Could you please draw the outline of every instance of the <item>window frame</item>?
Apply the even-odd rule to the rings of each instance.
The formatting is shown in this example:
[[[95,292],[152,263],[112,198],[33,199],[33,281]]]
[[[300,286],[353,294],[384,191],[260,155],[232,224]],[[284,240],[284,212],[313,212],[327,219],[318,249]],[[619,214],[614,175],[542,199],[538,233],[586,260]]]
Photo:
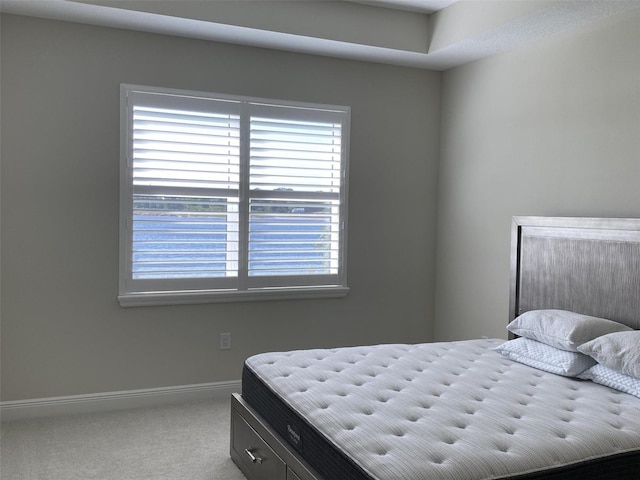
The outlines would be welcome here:
[[[313,298],[338,298],[346,296],[349,291],[347,284],[347,237],[350,107],[285,101],[270,99],[126,84],[120,85],[120,177],[119,290],[118,301],[122,307],[139,306],[166,305]],[[250,150],[248,128],[251,117],[248,105],[261,106],[283,107],[292,110],[298,109],[305,115],[304,111],[337,112],[341,118],[341,130],[339,210],[340,231],[338,244],[339,251],[338,274],[333,276],[337,281],[324,284],[299,285],[289,282],[283,276],[274,286],[260,286],[260,281],[249,282],[255,286],[250,286],[239,272],[237,277],[228,277],[236,280],[234,288],[215,286],[234,282],[220,282],[218,278],[204,279],[190,278],[183,281],[174,278],[157,283],[170,287],[153,288],[154,282],[134,280],[132,271],[134,199],[133,158],[133,105],[132,94],[183,98],[200,100],[204,103],[209,100],[239,104],[240,122],[240,168],[238,198],[240,222],[240,250],[237,254],[248,262],[249,242],[249,202],[252,197],[249,186]],[[312,274],[297,277],[313,278]]]

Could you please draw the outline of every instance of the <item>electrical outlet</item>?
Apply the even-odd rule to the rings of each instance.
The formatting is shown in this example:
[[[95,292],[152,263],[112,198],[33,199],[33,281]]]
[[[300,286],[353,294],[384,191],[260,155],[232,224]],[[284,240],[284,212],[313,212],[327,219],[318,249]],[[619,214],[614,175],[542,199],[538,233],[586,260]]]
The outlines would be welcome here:
[[[231,349],[231,333],[221,333],[220,336],[220,349],[222,350]]]

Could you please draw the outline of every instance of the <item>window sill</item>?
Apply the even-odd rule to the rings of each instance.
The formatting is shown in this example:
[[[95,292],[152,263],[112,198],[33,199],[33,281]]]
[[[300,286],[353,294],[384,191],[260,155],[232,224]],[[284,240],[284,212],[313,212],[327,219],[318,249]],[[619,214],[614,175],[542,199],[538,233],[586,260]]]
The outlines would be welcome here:
[[[218,303],[284,300],[339,298],[345,297],[349,291],[349,287],[335,286],[324,287],[278,288],[242,291],[213,290],[177,292],[155,292],[133,293],[118,296],[118,301],[122,307],[132,307]]]

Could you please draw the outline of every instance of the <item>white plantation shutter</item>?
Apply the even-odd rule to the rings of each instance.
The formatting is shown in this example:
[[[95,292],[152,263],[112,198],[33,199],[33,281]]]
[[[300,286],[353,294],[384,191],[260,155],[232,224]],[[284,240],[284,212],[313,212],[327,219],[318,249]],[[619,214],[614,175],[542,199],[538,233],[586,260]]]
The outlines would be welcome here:
[[[129,104],[131,111],[131,135],[130,170],[132,174],[132,212],[130,252],[130,281],[138,289],[162,290],[175,288],[177,279],[183,288],[195,289],[214,286],[218,288],[233,287],[238,269],[238,226],[240,143],[240,103],[234,102],[161,95],[136,91],[129,94]]]
[[[250,285],[269,286],[324,284],[340,284],[340,215],[342,176],[342,123],[339,113],[327,111],[311,111],[292,108],[257,106],[251,110],[250,127],[250,162],[249,195],[250,199],[248,272]]]
[[[346,287],[345,265],[346,253],[346,152],[349,109],[296,104],[282,105],[260,100],[122,85],[122,117],[123,159],[121,190],[121,301],[129,295],[217,292],[244,292],[271,289],[337,286]]]

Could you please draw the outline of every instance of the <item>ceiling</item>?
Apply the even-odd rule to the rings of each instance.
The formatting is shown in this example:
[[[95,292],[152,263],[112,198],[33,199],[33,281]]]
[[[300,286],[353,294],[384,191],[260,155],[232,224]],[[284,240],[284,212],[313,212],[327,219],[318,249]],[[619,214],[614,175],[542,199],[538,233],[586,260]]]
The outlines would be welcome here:
[[[445,70],[475,60],[535,42],[640,7],[640,0],[0,0],[0,12],[149,32],[288,51],[426,69]]]

